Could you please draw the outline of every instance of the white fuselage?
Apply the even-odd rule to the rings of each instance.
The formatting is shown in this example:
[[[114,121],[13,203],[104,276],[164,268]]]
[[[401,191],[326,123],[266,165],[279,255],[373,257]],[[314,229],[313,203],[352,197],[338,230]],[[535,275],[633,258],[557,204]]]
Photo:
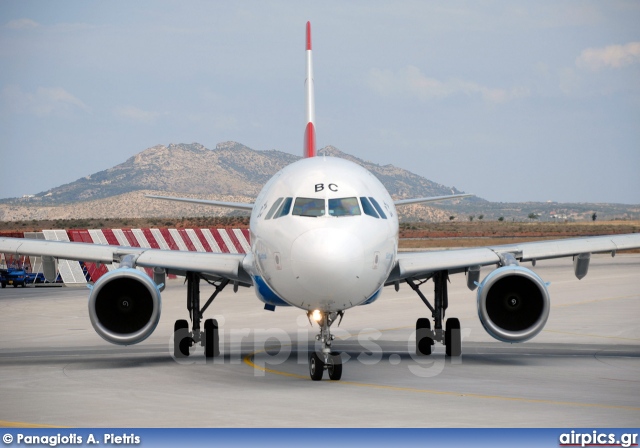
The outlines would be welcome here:
[[[252,260],[244,265],[252,277],[258,297],[267,304],[295,306],[307,310],[318,310],[329,312],[344,310],[376,299],[396,260],[398,241],[398,222],[393,201],[384,187],[374,175],[360,166],[342,159],[319,156],[301,160],[288,166],[279,172],[264,186],[255,203],[250,222]]]

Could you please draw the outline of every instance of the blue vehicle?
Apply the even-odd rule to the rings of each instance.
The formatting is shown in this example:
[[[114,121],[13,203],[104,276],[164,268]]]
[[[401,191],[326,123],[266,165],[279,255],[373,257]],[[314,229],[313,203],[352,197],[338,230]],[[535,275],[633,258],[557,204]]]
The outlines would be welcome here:
[[[41,271],[36,273],[27,273],[27,284],[37,284],[46,283],[47,281],[44,275]],[[54,283],[57,282],[61,282],[61,281],[58,274],[58,277]]]
[[[15,287],[19,286],[26,287],[28,279],[28,275],[24,270],[20,269],[12,269],[2,270],[0,283],[2,288],[4,288],[8,285],[12,285]]]

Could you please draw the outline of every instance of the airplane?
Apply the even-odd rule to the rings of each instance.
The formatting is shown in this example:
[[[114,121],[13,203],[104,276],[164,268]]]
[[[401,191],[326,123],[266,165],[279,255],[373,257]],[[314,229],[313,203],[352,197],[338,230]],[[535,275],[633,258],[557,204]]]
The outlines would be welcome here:
[[[303,158],[282,169],[266,183],[253,204],[159,196],[147,196],[156,199],[179,201],[250,211],[251,250],[246,254],[202,253],[9,238],[0,238],[0,252],[18,255],[42,255],[45,277],[55,276],[57,258],[102,263],[119,263],[119,267],[104,275],[92,285],[88,301],[90,320],[96,332],[109,343],[124,345],[140,343],[153,332],[160,320],[161,296],[167,273],[187,277],[187,305],[192,326],[184,319],[176,320],[174,328],[174,357],[189,357],[192,346],[203,345],[206,359],[220,355],[218,322],[207,318],[201,328],[204,312],[225,287],[253,286],[257,297],[272,311],[281,306],[292,306],[302,309],[319,328],[318,348],[309,354],[309,376],[319,382],[326,371],[330,380],[341,380],[343,368],[340,353],[333,350],[331,328],[350,308],[370,304],[379,298],[385,286],[399,287],[402,282],[412,288],[431,312],[431,318],[421,317],[416,320],[416,354],[430,355],[435,342],[444,344],[446,356],[461,355],[460,321],[456,318],[445,318],[448,302],[447,282],[450,275],[466,273],[469,290],[477,290],[478,316],[486,331],[497,340],[511,343],[527,341],[537,335],[544,327],[549,314],[550,298],[546,283],[534,272],[520,263],[563,257],[573,257],[574,272],[579,280],[587,274],[591,253],[610,253],[640,247],[640,234],[612,235],[474,248],[398,253],[398,218],[396,207],[472,196],[463,194],[424,198],[393,200],[381,182],[363,167],[347,160],[317,155],[312,57],[311,24],[306,22],[306,124],[303,143]],[[213,284],[216,290],[202,306],[198,284],[200,280]],[[433,281],[434,295],[431,302],[419,288],[429,280]],[[480,267],[497,266],[480,282]],[[141,271],[137,267],[153,268],[153,278]]]

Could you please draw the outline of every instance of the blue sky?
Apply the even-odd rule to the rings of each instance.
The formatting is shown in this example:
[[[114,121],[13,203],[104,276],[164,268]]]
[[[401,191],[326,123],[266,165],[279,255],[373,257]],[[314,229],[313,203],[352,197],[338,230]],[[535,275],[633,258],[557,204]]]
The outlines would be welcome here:
[[[307,19],[312,22],[318,146],[333,145],[346,152],[380,164],[395,164],[435,181],[495,201],[640,202],[640,2],[542,1],[433,2],[411,1],[297,2],[147,1],[1,1],[0,6],[0,198],[37,193],[121,163],[138,152],[158,144],[198,142],[212,149],[221,141],[234,140],[258,150],[275,149],[301,155],[304,126],[304,32]]]

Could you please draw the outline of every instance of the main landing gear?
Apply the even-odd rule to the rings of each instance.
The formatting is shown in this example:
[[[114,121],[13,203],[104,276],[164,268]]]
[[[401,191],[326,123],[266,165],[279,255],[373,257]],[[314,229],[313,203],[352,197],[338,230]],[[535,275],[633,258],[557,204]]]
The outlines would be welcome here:
[[[310,321],[315,320],[320,327],[320,332],[315,339],[321,343],[321,352],[314,351],[310,354],[309,361],[309,370],[311,379],[319,382],[322,378],[325,370],[327,370],[330,379],[336,381],[341,379],[342,373],[342,362],[340,353],[332,351],[331,347],[334,337],[330,332],[330,327],[338,317],[342,320],[344,313],[343,311],[329,313],[321,312],[316,310],[307,314]]]
[[[425,304],[431,310],[434,323],[434,328],[432,331],[429,318],[419,318],[416,323],[416,354],[421,355],[430,355],[435,341],[445,344],[446,355],[456,357],[461,355],[461,336],[460,323],[457,318],[447,318],[444,331],[442,325],[448,305],[448,293],[447,289],[448,275],[448,271],[438,271],[428,278],[416,284],[413,279],[406,279],[407,284],[416,292]],[[434,282],[434,305],[433,307],[420,290],[420,286],[429,280],[431,277]]]
[[[197,273],[191,272],[187,272],[186,277],[187,287],[187,308],[189,312],[192,323],[192,329],[190,332],[187,320],[176,320],[174,328],[174,354],[175,358],[184,358],[189,356],[191,346],[199,344],[204,346],[205,358],[210,359],[220,354],[219,343],[218,322],[214,319],[207,319],[204,323],[204,331],[201,331],[201,321],[205,311],[216,297],[229,283],[228,279],[221,280],[220,282],[211,282],[205,279],[209,283],[215,287],[215,290],[203,307],[200,309],[200,295],[199,282],[202,277]]]

